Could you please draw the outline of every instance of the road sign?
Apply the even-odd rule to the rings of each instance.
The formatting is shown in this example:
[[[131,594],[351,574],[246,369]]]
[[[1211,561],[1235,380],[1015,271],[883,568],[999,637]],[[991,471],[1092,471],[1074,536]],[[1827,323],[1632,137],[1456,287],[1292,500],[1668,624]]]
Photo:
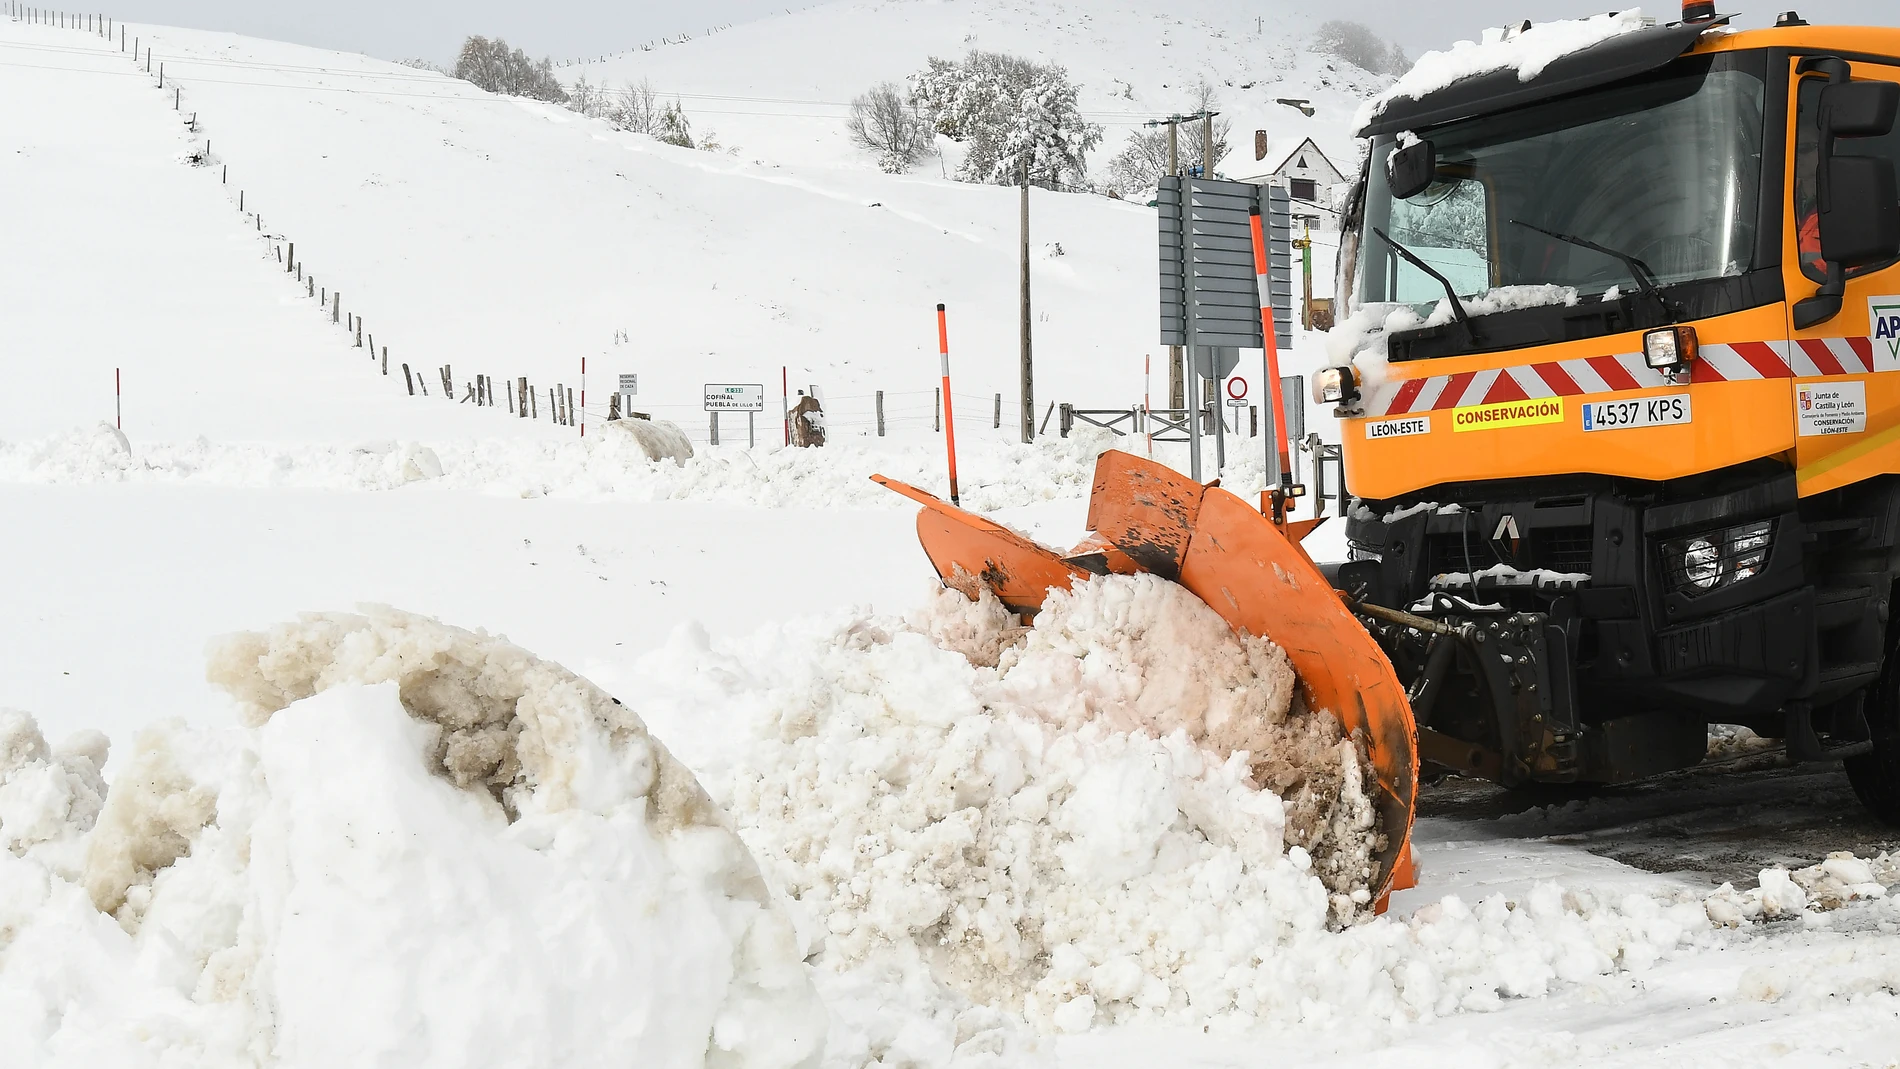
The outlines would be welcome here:
[[[1243,397],[1230,397],[1226,399],[1226,404],[1230,407],[1238,409],[1248,407],[1248,401]]]
[[[1197,374],[1206,379],[1217,379],[1224,378],[1233,372],[1239,361],[1239,347],[1223,345],[1221,346],[1199,346],[1194,349],[1193,365]]]
[[[618,375],[618,392],[622,394],[637,394],[637,374],[623,374]]]
[[[1292,351],[1293,302],[1291,201],[1287,189],[1246,183],[1163,176],[1157,198],[1160,247],[1161,344],[1261,348],[1260,303],[1252,253],[1250,206],[1260,204],[1268,243],[1271,298],[1280,352]],[[1194,316],[1192,332],[1188,320],[1191,303]]]
[[[1235,377],[1228,380],[1226,386],[1226,392],[1230,401],[1239,401],[1244,402],[1248,392],[1248,385],[1246,379],[1239,377]]]
[[[765,403],[763,384],[705,384],[704,389],[704,409],[711,412],[728,411],[763,411]]]

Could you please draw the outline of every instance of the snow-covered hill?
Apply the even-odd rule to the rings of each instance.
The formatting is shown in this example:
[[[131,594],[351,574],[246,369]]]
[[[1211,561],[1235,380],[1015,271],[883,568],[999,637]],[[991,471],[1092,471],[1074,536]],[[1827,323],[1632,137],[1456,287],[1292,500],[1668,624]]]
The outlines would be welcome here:
[[[1081,105],[1089,119],[1104,127],[1104,142],[1093,163],[1102,165],[1145,120],[1192,108],[1194,87],[1204,80],[1217,91],[1220,108],[1238,136],[1219,170],[1236,178],[1266,173],[1309,136],[1344,170],[1357,159],[1348,124],[1360,100],[1389,81],[1310,50],[1312,33],[1331,14],[1284,0],[1194,0],[1165,4],[1141,0],[840,0],[724,29],[707,36],[573,63],[558,70],[564,82],[621,85],[648,81],[667,99],[676,96],[698,129],[713,129],[743,156],[781,163],[875,165],[872,156],[851,146],[843,129],[850,99],[882,81],[899,82],[924,67],[928,57],[956,58],[972,49],[1005,52],[1063,65],[1082,87]],[[1267,129],[1270,147],[1265,161],[1254,160],[1252,132]],[[1276,99],[1309,98],[1315,111],[1310,118]]]

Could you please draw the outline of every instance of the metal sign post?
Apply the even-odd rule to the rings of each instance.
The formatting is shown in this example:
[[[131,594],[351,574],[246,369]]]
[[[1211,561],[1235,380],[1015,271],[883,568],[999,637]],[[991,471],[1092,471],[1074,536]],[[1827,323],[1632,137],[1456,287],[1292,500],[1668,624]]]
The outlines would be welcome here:
[[[711,424],[712,444],[718,444],[718,413],[725,411],[742,411],[748,414],[748,446],[756,446],[755,414],[765,408],[765,393],[763,384],[706,384],[703,388],[704,409],[711,414]]]
[[[1290,246],[1282,250],[1281,214],[1284,190],[1265,190],[1253,184],[1169,176],[1162,180],[1158,193],[1160,253],[1161,344],[1187,346],[1196,366],[1190,379],[1223,377],[1232,370],[1225,353],[1239,348],[1264,348],[1262,304],[1272,306],[1281,348],[1290,349],[1291,290],[1280,293],[1290,262]],[[1272,232],[1270,259],[1275,268],[1265,301],[1259,293],[1250,215],[1266,196]],[[1195,380],[1188,391],[1190,475],[1200,481],[1199,423],[1208,410],[1204,388]]]

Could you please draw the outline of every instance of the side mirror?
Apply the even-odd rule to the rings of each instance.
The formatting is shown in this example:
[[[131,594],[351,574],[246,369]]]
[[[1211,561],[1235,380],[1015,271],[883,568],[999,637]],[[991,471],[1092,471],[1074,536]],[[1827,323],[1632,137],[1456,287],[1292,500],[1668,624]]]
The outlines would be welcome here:
[[[1883,136],[1891,132],[1900,113],[1900,83],[1873,81],[1853,82],[1849,64],[1836,57],[1811,57],[1800,62],[1797,71],[1825,73],[1830,82],[1821,91],[1817,118],[1821,148],[1816,177],[1821,254],[1826,263],[1828,279],[1814,295],[1794,304],[1792,321],[1797,329],[1809,329],[1838,315],[1843,305],[1847,272],[1850,268],[1880,263],[1900,256],[1900,198],[1893,162],[1882,158],[1837,155],[1837,139]]]
[[[1824,260],[1851,268],[1900,258],[1900,187],[1893,162],[1885,158],[1845,156],[1831,160],[1823,208],[1819,213],[1820,244]]]
[[[1429,187],[1436,179],[1436,157],[1434,144],[1428,140],[1421,140],[1400,148],[1396,148],[1387,156],[1386,171],[1388,188],[1394,199],[1405,200],[1417,195]]]
[[[1819,113],[1824,135],[1839,137],[1867,137],[1884,136],[1893,130],[1900,107],[1900,83],[1873,81],[1832,83],[1822,90]]]

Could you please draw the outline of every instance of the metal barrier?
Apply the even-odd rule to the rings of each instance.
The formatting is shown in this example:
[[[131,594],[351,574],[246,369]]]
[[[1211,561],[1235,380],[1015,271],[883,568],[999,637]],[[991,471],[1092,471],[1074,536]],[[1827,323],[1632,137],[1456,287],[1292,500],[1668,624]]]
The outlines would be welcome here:
[[[1064,402],[1060,407],[1059,435],[1064,438],[1068,437],[1075,424],[1080,422],[1106,429],[1118,435],[1140,434],[1144,431],[1143,411],[1138,405],[1125,410],[1090,410],[1078,409]]]

